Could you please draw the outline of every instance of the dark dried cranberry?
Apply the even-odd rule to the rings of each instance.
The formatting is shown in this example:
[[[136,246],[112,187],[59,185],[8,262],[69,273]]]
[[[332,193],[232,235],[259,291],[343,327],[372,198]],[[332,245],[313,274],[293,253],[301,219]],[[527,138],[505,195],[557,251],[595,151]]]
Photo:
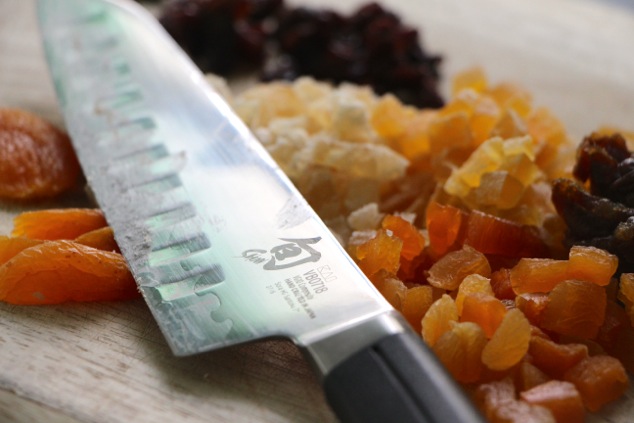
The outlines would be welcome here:
[[[398,16],[375,3],[368,3],[346,18],[330,9],[285,8],[282,0],[172,0],[165,5],[160,20],[167,30],[192,58],[202,70],[227,75],[239,68],[261,66],[261,80],[284,79],[291,80],[305,74],[335,83],[347,81],[370,86],[379,94],[392,92],[404,102],[421,107],[440,107],[444,103],[438,91],[440,56],[427,54],[420,45],[418,32],[402,23]]]
[[[274,28],[274,24],[269,21],[282,8],[282,0],[171,0],[163,6],[160,21],[165,28],[204,72],[212,72],[225,75],[244,67],[258,67],[263,62],[266,42]]]

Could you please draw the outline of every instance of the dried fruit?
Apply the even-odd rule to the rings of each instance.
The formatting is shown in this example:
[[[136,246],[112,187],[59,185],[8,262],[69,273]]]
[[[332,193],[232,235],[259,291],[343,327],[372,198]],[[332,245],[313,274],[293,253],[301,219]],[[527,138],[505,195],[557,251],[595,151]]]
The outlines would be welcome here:
[[[580,344],[559,344],[549,339],[539,336],[532,336],[530,342],[529,353],[532,358],[532,363],[541,370],[553,378],[562,379],[566,371],[588,356],[588,349],[586,345]]]
[[[489,368],[493,370],[505,370],[517,364],[528,351],[531,335],[530,323],[519,309],[512,309],[506,313],[501,323],[484,349],[482,355],[482,362]]]
[[[80,169],[69,139],[67,135],[41,118],[26,111],[17,109],[0,108],[0,198],[16,200],[27,200],[54,197],[75,187],[80,175]]]
[[[443,334],[451,329],[453,323],[458,323],[458,312],[454,300],[449,296],[445,294],[432,304],[422,320],[422,335],[427,344],[432,347]]]
[[[620,362],[615,358],[605,355],[589,356],[582,360],[576,365],[566,372],[564,378],[575,385],[580,393],[585,406],[591,411],[595,412],[599,410],[606,404],[622,396],[629,386],[629,380],[625,370]]]
[[[24,237],[43,240],[72,239],[91,231],[105,227],[107,223],[103,214],[100,209],[48,209],[46,210],[24,212],[14,218],[14,228],[12,232],[12,236],[17,237]]]
[[[477,274],[487,277],[491,275],[491,269],[487,259],[484,255],[466,244],[461,250],[454,251],[447,254],[434,264],[429,270],[427,280],[431,286],[448,290],[452,290],[456,289],[466,276]]]
[[[560,334],[585,339],[593,339],[597,336],[599,329],[604,321],[607,298],[605,290],[594,283],[577,280],[567,280],[558,284],[549,294],[549,298],[541,317],[541,327]]]
[[[176,0],[167,3],[163,8],[160,20],[165,28],[204,71],[227,75],[248,67],[261,66],[260,79],[267,81],[278,79],[292,80],[302,75],[311,75],[318,79],[339,82],[347,81],[370,86],[379,94],[391,92],[404,102],[422,107],[439,107],[444,103],[437,90],[440,56],[428,54],[422,47],[416,30],[404,24],[399,17],[376,3],[365,4],[347,17],[329,9],[286,6],[282,0],[232,0],[228,1]]]
[[[453,375],[455,379],[463,383],[469,383],[476,382],[480,377],[483,367],[481,359],[482,350],[486,344],[487,340],[483,331],[477,324],[469,322],[453,323],[450,329],[446,332],[437,340],[433,346],[433,350],[449,372]]]
[[[107,226],[84,233],[76,238],[75,237],[75,242],[94,248],[106,251],[110,251],[120,253],[120,249],[115,240],[113,231],[111,227]]]
[[[534,387],[520,394],[521,399],[530,404],[543,406],[549,409],[558,423],[583,423],[585,420],[585,409],[579,393],[574,384],[567,382],[554,380]]]
[[[8,303],[33,305],[44,304],[54,304],[72,301],[102,301],[131,299],[139,296],[135,283],[125,261],[121,255],[92,248],[71,241],[59,240],[45,242],[22,251],[0,267],[0,300]]]
[[[634,158],[625,141],[619,134],[605,135],[594,133],[584,139],[577,151],[577,160],[573,173],[579,182],[568,179],[559,179],[553,182],[552,200],[558,212],[567,224],[566,240],[569,245],[590,245],[610,252],[619,257],[619,272],[634,272],[634,258],[631,253],[634,246]],[[581,184],[589,186],[589,193]]]

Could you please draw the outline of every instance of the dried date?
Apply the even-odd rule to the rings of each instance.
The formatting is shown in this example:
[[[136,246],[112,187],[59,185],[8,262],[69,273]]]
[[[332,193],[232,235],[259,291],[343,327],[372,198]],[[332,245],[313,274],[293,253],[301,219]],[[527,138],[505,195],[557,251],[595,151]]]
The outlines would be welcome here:
[[[594,246],[611,252],[619,257],[619,271],[624,272],[634,272],[634,159],[621,135],[606,135],[592,134],[584,139],[578,149],[573,175],[578,180],[562,179],[554,180],[552,198],[556,209],[567,225],[566,242],[569,246],[577,244]]]

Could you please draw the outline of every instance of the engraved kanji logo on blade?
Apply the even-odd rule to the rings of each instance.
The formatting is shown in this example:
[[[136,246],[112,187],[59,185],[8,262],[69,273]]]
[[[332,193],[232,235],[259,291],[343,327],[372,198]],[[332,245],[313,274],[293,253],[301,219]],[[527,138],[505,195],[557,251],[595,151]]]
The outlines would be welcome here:
[[[275,246],[269,250],[255,249],[247,250],[242,253],[243,257],[256,264],[264,263],[262,267],[266,270],[276,270],[285,269],[306,263],[319,261],[321,257],[321,253],[311,246],[321,240],[321,237],[314,238],[297,239],[291,238],[279,238],[285,243]]]

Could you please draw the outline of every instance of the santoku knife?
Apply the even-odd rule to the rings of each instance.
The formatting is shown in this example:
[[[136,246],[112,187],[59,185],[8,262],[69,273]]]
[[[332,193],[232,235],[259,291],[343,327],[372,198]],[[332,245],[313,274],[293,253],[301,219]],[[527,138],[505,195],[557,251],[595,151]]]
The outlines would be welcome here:
[[[484,420],[424,344],[374,288],[251,133],[219,95],[208,86],[201,73],[143,6],[122,0],[38,0],[38,13],[45,51],[64,118],[88,182],[111,227],[143,295],[175,354],[188,355],[266,337],[289,337],[304,351],[322,378],[327,400],[343,422],[479,422]]]

